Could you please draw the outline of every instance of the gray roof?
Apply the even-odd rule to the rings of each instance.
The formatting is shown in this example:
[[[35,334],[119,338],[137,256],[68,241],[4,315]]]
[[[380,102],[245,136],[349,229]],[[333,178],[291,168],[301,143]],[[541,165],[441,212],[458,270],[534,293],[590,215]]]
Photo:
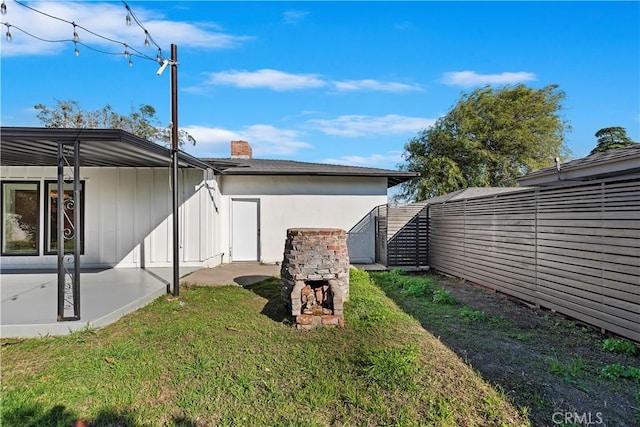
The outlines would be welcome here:
[[[316,163],[311,163],[287,160],[255,159],[205,159],[203,161],[221,170],[224,175],[295,175],[318,176],[351,176],[387,178],[388,188],[417,177],[418,173],[374,168]]]
[[[635,144],[630,146],[625,147],[592,154],[586,157],[569,161],[560,165],[560,171],[559,174],[555,166],[535,171],[517,179],[518,183],[522,185],[531,185],[556,184],[560,181],[578,180],[578,181],[637,173],[640,173],[640,144]]]
[[[98,167],[102,166],[123,167],[168,167],[171,163],[171,150],[167,148],[151,142],[119,129],[78,129],[56,128],[0,127],[0,165],[5,166],[57,166],[57,142],[71,143],[75,141],[80,141],[80,166],[85,167]],[[179,167],[191,167],[207,169],[212,167],[189,154],[179,151],[178,156]]]
[[[168,167],[171,163],[171,150],[167,148],[118,129],[88,129],[9,127],[0,127],[0,165],[5,166],[56,166],[58,142],[70,143],[76,141],[80,141],[80,166],[85,167]],[[179,167],[192,167],[206,169],[213,169],[226,175],[292,175],[376,177],[387,178],[387,186],[391,187],[417,176],[417,173],[383,169],[301,162],[284,160],[246,159],[199,159],[179,150]]]

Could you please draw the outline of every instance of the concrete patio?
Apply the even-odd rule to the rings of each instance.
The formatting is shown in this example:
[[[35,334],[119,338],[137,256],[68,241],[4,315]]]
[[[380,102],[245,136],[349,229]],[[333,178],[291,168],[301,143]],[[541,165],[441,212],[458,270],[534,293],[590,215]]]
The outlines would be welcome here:
[[[54,270],[38,271],[3,271],[0,275],[0,337],[34,337],[50,335],[64,335],[86,327],[99,328],[114,322],[123,316],[134,311],[166,293],[167,284],[171,282],[172,268],[149,268],[145,269],[129,268],[111,269],[81,271],[80,314],[81,320],[57,322],[57,274]],[[194,268],[180,268],[181,277],[193,271]]]
[[[110,268],[98,270],[85,270],[81,272],[80,312],[81,320],[57,322],[57,274],[55,270],[5,270],[0,273],[0,337],[37,337],[49,335],[65,335],[86,327],[101,328],[116,321],[125,315],[133,312],[166,293],[166,289],[172,278],[172,268]],[[184,267],[180,269],[180,284],[185,285],[214,286],[228,285],[245,286],[280,275],[280,265],[251,262],[239,262],[220,265],[214,268],[190,268]],[[353,267],[368,270],[384,270],[385,266],[374,265],[354,265]]]

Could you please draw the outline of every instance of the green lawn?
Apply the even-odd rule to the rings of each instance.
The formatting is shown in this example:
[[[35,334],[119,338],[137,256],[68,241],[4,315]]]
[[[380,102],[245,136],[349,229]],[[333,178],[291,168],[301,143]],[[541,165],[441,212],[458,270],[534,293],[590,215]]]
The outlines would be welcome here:
[[[99,331],[87,330],[65,337],[48,337],[20,341],[5,339],[2,343],[2,426],[68,426],[79,419],[89,425],[136,426],[184,425],[189,426],[389,426],[465,426],[528,425],[528,419],[416,321],[396,307],[364,272],[351,270],[351,299],[345,307],[345,327],[299,331],[292,328],[280,302],[279,280],[274,278],[249,287],[196,287],[184,289],[179,301],[162,297],[146,307]]]

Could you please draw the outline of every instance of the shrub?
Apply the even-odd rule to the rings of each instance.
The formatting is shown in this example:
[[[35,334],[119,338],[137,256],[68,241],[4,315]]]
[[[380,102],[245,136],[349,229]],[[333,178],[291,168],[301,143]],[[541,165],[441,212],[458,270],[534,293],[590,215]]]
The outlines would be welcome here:
[[[457,301],[450,293],[450,292],[443,288],[433,291],[433,302],[437,304],[450,305],[456,305]]]
[[[481,311],[475,310],[465,307],[463,307],[460,312],[461,316],[466,319],[471,321],[478,322],[485,321],[488,319],[488,315],[485,313]]]
[[[630,379],[640,384],[640,368],[635,367],[631,366],[625,366],[615,363],[604,367],[601,372],[601,376],[610,379],[614,379],[623,378]]]
[[[432,292],[432,284],[426,281],[421,281],[412,284],[407,288],[406,293],[407,296],[418,297],[424,297],[429,296]]]
[[[613,338],[608,338],[603,341],[602,346],[604,350],[616,353],[624,354],[632,356],[638,353],[638,349],[634,343],[625,340]]]

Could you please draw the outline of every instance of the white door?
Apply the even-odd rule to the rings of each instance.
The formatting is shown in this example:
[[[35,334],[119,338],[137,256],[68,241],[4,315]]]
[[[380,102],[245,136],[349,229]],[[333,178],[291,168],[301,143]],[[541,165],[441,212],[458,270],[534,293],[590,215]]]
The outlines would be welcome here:
[[[232,210],[231,239],[232,243],[231,252],[231,261],[259,261],[259,200],[253,199],[232,199]]]

